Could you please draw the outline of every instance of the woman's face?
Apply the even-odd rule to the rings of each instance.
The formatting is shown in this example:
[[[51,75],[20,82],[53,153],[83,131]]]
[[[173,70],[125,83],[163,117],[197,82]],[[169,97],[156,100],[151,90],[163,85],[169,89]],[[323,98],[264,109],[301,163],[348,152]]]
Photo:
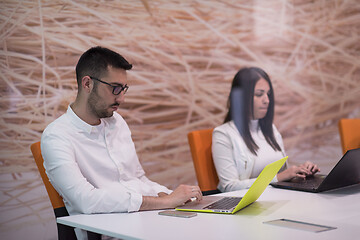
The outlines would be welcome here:
[[[268,83],[265,79],[262,78],[257,81],[254,91],[253,106],[253,114],[254,120],[264,118],[268,110],[269,102],[270,87]]]

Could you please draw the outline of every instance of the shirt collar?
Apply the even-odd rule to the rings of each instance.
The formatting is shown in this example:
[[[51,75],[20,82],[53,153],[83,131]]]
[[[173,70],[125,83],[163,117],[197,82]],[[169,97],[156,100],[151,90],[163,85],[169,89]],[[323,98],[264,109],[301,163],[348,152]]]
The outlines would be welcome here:
[[[78,128],[82,131],[88,133],[88,134],[95,133],[99,132],[99,128],[97,126],[93,126],[80,119],[72,109],[70,105],[69,105],[66,113],[72,123]],[[116,121],[116,120],[113,115],[112,117],[108,118],[105,118],[101,119],[102,124],[103,122],[105,127],[106,126],[110,128],[110,129],[114,128]],[[114,115],[116,114],[114,111]]]
[[[259,126],[259,121],[258,119],[256,120],[250,120],[249,124],[249,128],[250,132],[256,132],[260,129]],[[235,129],[237,129],[237,128],[233,120],[230,121],[231,126]]]
[[[69,104],[66,114],[69,117],[71,122],[78,128],[82,131],[83,131],[90,134],[92,132],[96,129],[95,127],[85,122],[77,116],[75,112],[72,109],[70,105]]]
[[[119,113],[115,112],[114,112],[112,117],[107,118],[103,118],[102,121],[104,121],[105,126],[109,127],[109,129],[113,129],[116,125],[116,122],[115,115]]]
[[[260,129],[259,126],[259,120],[257,119],[255,120],[250,120],[249,124],[249,128],[251,132],[256,132]]]

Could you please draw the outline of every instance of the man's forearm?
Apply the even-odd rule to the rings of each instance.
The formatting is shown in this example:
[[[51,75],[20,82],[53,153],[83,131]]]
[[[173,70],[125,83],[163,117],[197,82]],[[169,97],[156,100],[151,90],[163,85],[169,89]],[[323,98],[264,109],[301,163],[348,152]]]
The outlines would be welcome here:
[[[180,185],[179,187],[175,189],[172,193],[168,195],[165,193],[158,193],[158,197],[143,196],[143,201],[140,207],[140,210],[150,210],[161,209],[174,208],[176,207],[184,204],[192,198],[196,198],[199,202],[202,198],[202,194],[200,189],[198,186]]]
[[[150,210],[161,209],[172,208],[175,206],[171,206],[170,201],[165,197],[159,197],[143,196],[143,200],[141,206],[140,205],[140,210]]]

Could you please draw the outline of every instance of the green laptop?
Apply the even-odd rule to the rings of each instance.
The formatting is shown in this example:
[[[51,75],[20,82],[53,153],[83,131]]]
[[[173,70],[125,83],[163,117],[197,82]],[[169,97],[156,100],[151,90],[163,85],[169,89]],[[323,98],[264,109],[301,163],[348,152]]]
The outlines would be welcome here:
[[[202,201],[198,202],[194,201],[188,203],[183,206],[175,208],[176,210],[183,211],[190,211],[201,212],[216,213],[233,214],[249,205],[257,200],[281,168],[286,161],[288,157],[285,157],[277,161],[267,165],[259,175],[255,181],[243,197],[236,197],[214,196],[204,196]]]

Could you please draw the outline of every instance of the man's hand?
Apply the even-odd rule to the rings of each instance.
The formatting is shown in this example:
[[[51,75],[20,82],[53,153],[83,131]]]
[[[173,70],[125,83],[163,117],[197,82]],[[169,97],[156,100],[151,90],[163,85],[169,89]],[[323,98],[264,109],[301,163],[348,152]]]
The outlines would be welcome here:
[[[196,198],[196,201],[201,201],[202,199],[202,193],[199,187],[197,186],[181,185],[173,191],[170,195],[167,196],[171,199],[169,199],[172,203],[173,207],[175,207],[183,205],[192,198]]]
[[[175,208],[175,207],[183,205],[192,198],[196,198],[196,201],[201,201],[202,199],[202,193],[199,187],[197,186],[183,185],[181,185],[175,189],[171,194],[159,193],[158,192],[158,197],[155,197],[143,196],[143,202],[140,208],[140,210],[149,210],[160,209]]]

